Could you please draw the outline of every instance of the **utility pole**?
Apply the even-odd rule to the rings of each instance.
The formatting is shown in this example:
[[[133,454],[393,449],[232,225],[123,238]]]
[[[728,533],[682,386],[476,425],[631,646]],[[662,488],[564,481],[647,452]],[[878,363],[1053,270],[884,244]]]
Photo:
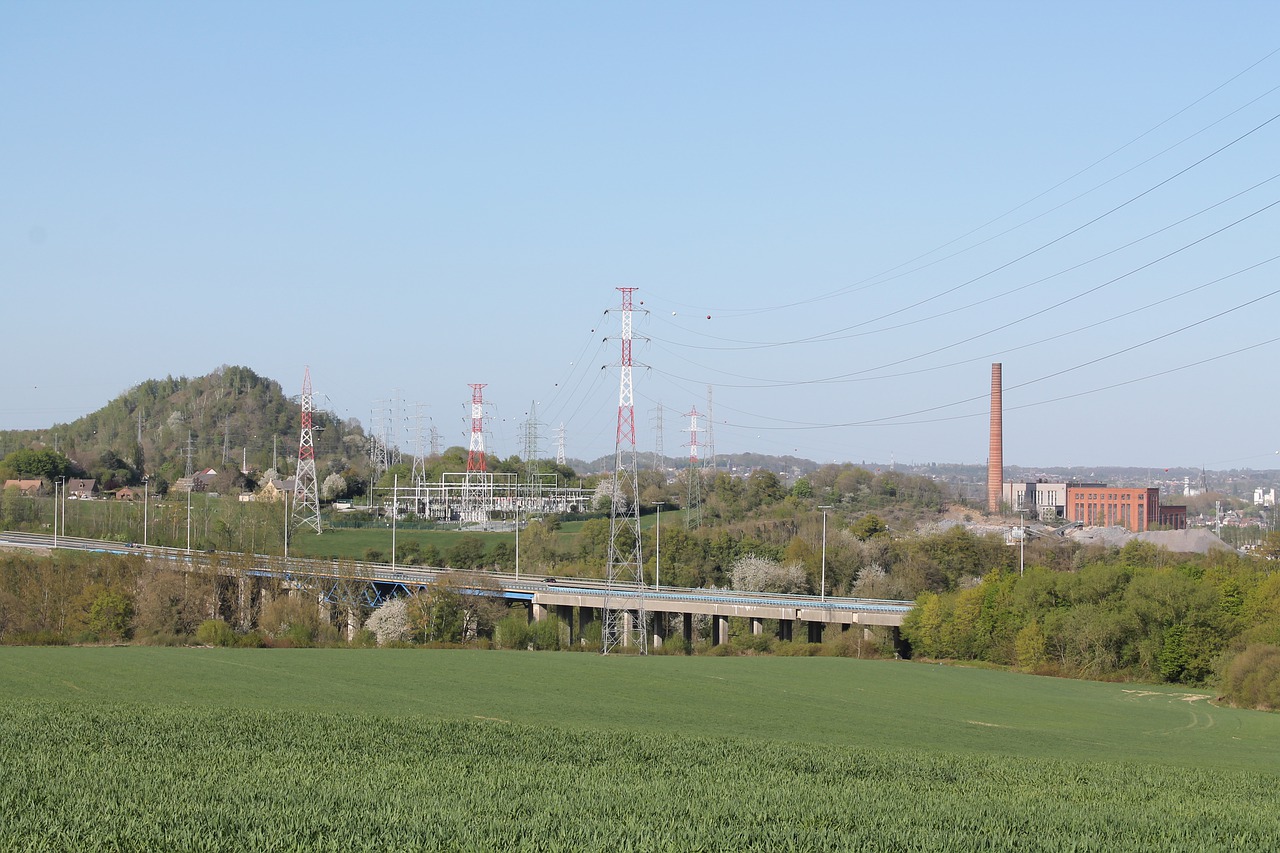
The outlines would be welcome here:
[[[827,511],[834,508],[828,504],[817,507],[823,511],[822,541],[821,554],[820,600],[825,602],[825,583],[826,561],[826,542],[827,520]]]
[[[655,591],[660,589],[660,525],[661,511],[665,501],[657,501],[653,502],[656,508],[655,541]]]
[[[1026,534],[1025,521],[1026,507],[1019,509],[1020,518],[1019,537],[1019,573],[1021,578],[1024,574],[1024,566],[1025,544]]]

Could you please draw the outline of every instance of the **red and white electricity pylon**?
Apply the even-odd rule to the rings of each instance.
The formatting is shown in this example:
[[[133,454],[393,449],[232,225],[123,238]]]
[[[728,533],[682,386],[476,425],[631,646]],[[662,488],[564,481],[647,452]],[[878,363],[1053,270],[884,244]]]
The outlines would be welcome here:
[[[644,655],[647,651],[647,619],[645,610],[643,565],[641,548],[638,473],[632,371],[632,294],[638,288],[616,288],[622,295],[622,352],[617,425],[610,519],[610,535],[602,625],[602,655],[623,647]]]

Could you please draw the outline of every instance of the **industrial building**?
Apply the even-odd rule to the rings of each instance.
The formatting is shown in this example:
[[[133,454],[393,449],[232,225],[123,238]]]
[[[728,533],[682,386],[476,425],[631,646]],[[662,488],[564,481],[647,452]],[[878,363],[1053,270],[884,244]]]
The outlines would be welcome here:
[[[1160,503],[1160,491],[1158,487],[1117,487],[1104,484],[1067,484],[1067,519],[1089,526],[1120,526],[1137,533],[1157,528],[1166,529],[1185,529],[1187,521],[1186,505],[1164,505]]]

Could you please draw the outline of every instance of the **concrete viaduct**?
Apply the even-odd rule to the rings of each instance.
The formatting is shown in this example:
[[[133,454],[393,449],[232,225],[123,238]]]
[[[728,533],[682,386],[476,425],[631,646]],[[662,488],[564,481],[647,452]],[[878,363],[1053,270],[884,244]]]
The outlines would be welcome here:
[[[615,584],[611,587],[601,580],[492,572],[460,572],[452,569],[394,566],[385,564],[245,554],[188,552],[177,548],[137,548],[116,542],[66,537],[5,532],[0,533],[0,545],[41,548],[54,547],[141,555],[183,571],[212,571],[237,581],[239,608],[245,610],[254,599],[253,580],[276,579],[294,591],[317,590],[322,607],[349,604],[354,593],[362,606],[375,607],[391,598],[411,595],[439,581],[471,593],[497,596],[527,607],[531,621],[539,621],[555,613],[577,638],[597,618],[606,602],[615,610],[646,613],[652,626],[651,640],[655,648],[678,633],[692,643],[695,617],[708,618],[712,645],[728,642],[730,617],[747,619],[753,634],[763,634],[765,620],[776,621],[779,639],[820,642],[827,626],[839,626],[842,631],[880,626],[891,628],[894,636],[914,603],[909,601],[751,592],[722,589],[699,589]]]

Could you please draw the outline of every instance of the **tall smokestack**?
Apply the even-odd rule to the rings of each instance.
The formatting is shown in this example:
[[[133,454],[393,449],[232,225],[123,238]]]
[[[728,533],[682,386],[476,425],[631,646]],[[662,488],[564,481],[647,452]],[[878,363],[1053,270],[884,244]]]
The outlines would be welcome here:
[[[999,512],[1002,495],[1003,471],[1002,402],[1002,363],[992,363],[991,370],[990,423],[987,491],[988,511],[994,513]]]

